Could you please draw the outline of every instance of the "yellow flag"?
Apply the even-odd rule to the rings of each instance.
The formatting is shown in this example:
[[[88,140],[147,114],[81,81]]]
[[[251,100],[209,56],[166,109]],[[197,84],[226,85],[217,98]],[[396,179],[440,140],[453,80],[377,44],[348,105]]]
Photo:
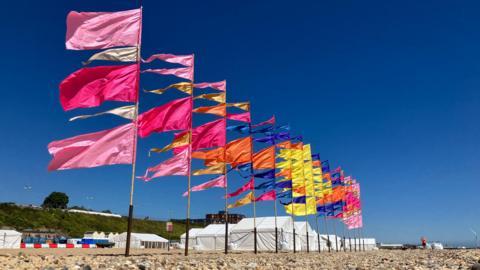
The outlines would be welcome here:
[[[152,90],[144,90],[145,92],[158,94],[162,94],[168,90],[169,89],[174,88],[187,94],[191,95],[193,91],[193,87],[192,83],[186,82],[182,82],[178,83],[172,84],[164,88]]]
[[[295,204],[297,203],[287,205],[285,206],[285,210],[287,214],[298,216],[312,215],[317,213],[316,208],[316,201],[314,197],[307,197],[306,202],[305,204]]]
[[[226,93],[224,92],[219,93],[203,94],[202,94],[198,96],[194,97],[194,99],[205,99],[218,102],[221,103],[225,103],[226,101]]]
[[[246,196],[238,200],[232,204],[230,204],[226,207],[229,208],[234,208],[249,204],[254,201],[253,192],[249,192]]]
[[[182,136],[176,139],[170,144],[162,148],[154,148],[150,149],[149,154],[152,152],[160,153],[165,152],[174,148],[175,148],[188,145],[190,141],[190,132],[187,132]]]
[[[137,47],[126,47],[122,48],[117,48],[105,50],[95,54],[90,57],[87,61],[81,63],[84,65],[88,65],[91,62],[95,60],[115,61],[122,62],[135,62],[137,61],[138,49]]]
[[[207,167],[203,169],[198,169],[200,170],[193,171],[192,175],[197,176],[201,175],[214,174],[221,174],[225,173],[225,163],[219,163],[212,166]]]
[[[111,114],[119,116],[123,118],[133,120],[135,116],[135,105],[127,105],[129,106],[125,106],[112,109],[107,111],[94,114],[90,115],[82,115],[74,117],[69,119],[69,121],[73,121],[79,119],[84,119],[96,116],[107,114]]]
[[[227,103],[227,106],[232,107],[236,107],[241,109],[245,111],[249,111],[250,109],[250,103],[248,102],[237,102],[235,103]]]

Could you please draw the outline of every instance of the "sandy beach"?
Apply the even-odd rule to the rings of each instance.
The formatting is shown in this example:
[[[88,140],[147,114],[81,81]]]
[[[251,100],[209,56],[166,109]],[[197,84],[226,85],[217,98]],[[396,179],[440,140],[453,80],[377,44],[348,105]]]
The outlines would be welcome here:
[[[178,250],[169,252],[154,250],[133,250],[133,255],[127,258],[122,256],[123,250],[119,249],[77,249],[73,250],[57,249],[36,249],[20,250],[0,250],[0,269],[110,269],[353,269],[470,269],[472,265],[479,262],[480,256],[480,250],[437,250],[377,251],[352,253],[348,252],[330,253],[281,253],[277,254],[269,253],[263,253],[255,255],[251,253],[234,253],[226,255],[219,253],[202,253],[194,252],[188,257],[183,256]]]

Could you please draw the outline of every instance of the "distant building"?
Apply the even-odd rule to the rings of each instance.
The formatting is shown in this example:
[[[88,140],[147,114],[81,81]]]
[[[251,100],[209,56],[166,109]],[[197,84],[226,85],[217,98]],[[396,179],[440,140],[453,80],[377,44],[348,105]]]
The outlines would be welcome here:
[[[92,211],[83,210],[75,209],[69,209],[66,211],[73,213],[89,214],[93,215],[97,215],[111,217],[121,218],[121,215],[117,214],[108,213]]]
[[[21,230],[22,236],[22,242],[27,243],[59,243],[66,242],[67,235],[59,231],[50,229],[26,229],[22,231]]]
[[[216,214],[206,214],[206,224],[221,224],[225,223],[226,215],[225,216],[225,211],[220,211]],[[228,223],[233,224],[234,224],[238,223],[241,219],[245,218],[245,215],[240,214],[228,213]]]

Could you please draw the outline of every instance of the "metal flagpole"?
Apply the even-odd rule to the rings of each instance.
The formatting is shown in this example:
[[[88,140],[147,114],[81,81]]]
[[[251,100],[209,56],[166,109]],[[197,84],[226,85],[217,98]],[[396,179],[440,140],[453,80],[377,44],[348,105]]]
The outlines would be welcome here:
[[[315,215],[316,228],[317,234],[317,240],[318,250],[319,254],[321,252],[321,248],[320,233],[318,221],[318,215]]]
[[[189,237],[190,219],[190,215],[191,193],[191,187],[192,165],[192,142],[193,120],[193,111],[194,110],[190,111],[189,141],[189,164],[187,184],[187,214],[185,227],[186,229],[186,238],[184,255],[188,257],[189,243]],[[192,85],[191,99],[192,109],[193,107],[194,84],[194,79],[192,74],[191,86]],[[194,53],[193,55],[193,59],[195,59]],[[194,64],[193,63],[192,68],[194,68]]]
[[[278,253],[278,234],[277,215],[277,204],[276,195],[275,193],[274,206],[275,224],[275,253]],[[276,173],[276,167],[275,163],[276,149],[275,136],[273,136],[274,157],[274,173]],[[273,125],[274,132],[275,132],[276,124],[275,122]],[[276,183],[276,175],[274,178],[274,184],[277,184]],[[273,189],[275,190],[275,185]],[[253,164],[253,159],[252,162]]]
[[[352,251],[352,247],[350,233],[350,229],[347,228],[347,232],[349,241],[349,251],[351,252]]]
[[[355,227],[352,232],[354,236],[354,251],[357,252],[357,237],[355,229]]]
[[[228,197],[227,199],[228,191],[227,169],[226,154],[226,150],[227,152],[226,145],[224,146],[224,150],[223,152],[225,165],[224,166],[224,171],[225,191],[225,242],[224,253],[228,255]],[[227,119],[226,115],[224,116],[225,126],[224,124],[225,137],[227,136],[226,132],[227,124]],[[226,100],[227,90],[226,92],[225,90],[225,102]]]
[[[335,251],[337,252],[339,251],[338,248],[337,234],[336,231],[335,221],[333,221],[333,228],[335,240]]]
[[[137,38],[138,42],[137,49],[137,94],[136,92],[137,98],[135,107],[134,128],[134,133],[133,137],[134,141],[133,146],[133,158],[132,165],[131,186],[130,191],[129,212],[127,228],[127,235],[125,252],[125,256],[128,257],[130,254],[130,249],[131,235],[133,219],[133,198],[135,177],[136,165],[137,139],[138,127],[138,120],[139,100],[140,78],[141,49],[141,38],[142,20],[142,16],[143,8],[144,7],[140,6],[140,27]]]
[[[250,179],[253,183],[253,190],[251,191],[253,196],[253,218],[254,232],[254,253],[257,254],[257,237],[256,218],[256,206],[255,187],[255,181],[253,163],[253,153],[254,149],[253,144],[253,137],[251,134],[252,129],[251,124],[252,123],[249,123],[249,127],[251,143],[251,148],[250,155],[251,167],[250,165],[251,171],[251,177]]]
[[[331,252],[331,244],[329,235],[328,231],[327,222],[326,213],[325,211],[324,220],[325,225],[325,229],[327,236],[327,242],[328,252]]]
[[[345,230],[346,232],[345,228],[346,226],[347,225],[343,224],[343,248],[344,252],[348,251],[346,249],[346,238],[345,234],[346,236]]]

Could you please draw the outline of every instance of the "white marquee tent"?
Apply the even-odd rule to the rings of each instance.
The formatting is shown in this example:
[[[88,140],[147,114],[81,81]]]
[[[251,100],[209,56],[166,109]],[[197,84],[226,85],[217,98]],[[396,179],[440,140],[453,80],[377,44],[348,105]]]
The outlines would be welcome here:
[[[206,227],[200,231],[196,233],[196,244],[195,249],[202,250],[223,250],[225,246],[225,224],[211,224]],[[236,224],[228,224],[228,232],[230,233]]]
[[[189,247],[190,249],[195,248],[193,247],[197,245],[197,239],[196,237],[198,233],[199,232],[203,230],[203,228],[193,228],[189,230]],[[180,237],[180,243],[183,247],[185,246],[186,238],[186,233],[183,233]]]
[[[131,233],[131,248],[168,248],[168,240],[159,236],[154,234],[138,233]],[[126,244],[127,233],[125,232],[114,237],[113,236],[114,248],[125,248]]]
[[[317,235],[316,231],[313,230],[308,222],[304,221],[297,221],[293,224],[295,224],[296,244],[296,250],[299,251],[306,251],[307,249],[307,229],[308,231],[308,242],[309,250],[312,251],[318,251],[318,242]]]
[[[22,237],[22,233],[18,232],[14,230],[0,230],[0,249],[20,248],[21,241]]]

